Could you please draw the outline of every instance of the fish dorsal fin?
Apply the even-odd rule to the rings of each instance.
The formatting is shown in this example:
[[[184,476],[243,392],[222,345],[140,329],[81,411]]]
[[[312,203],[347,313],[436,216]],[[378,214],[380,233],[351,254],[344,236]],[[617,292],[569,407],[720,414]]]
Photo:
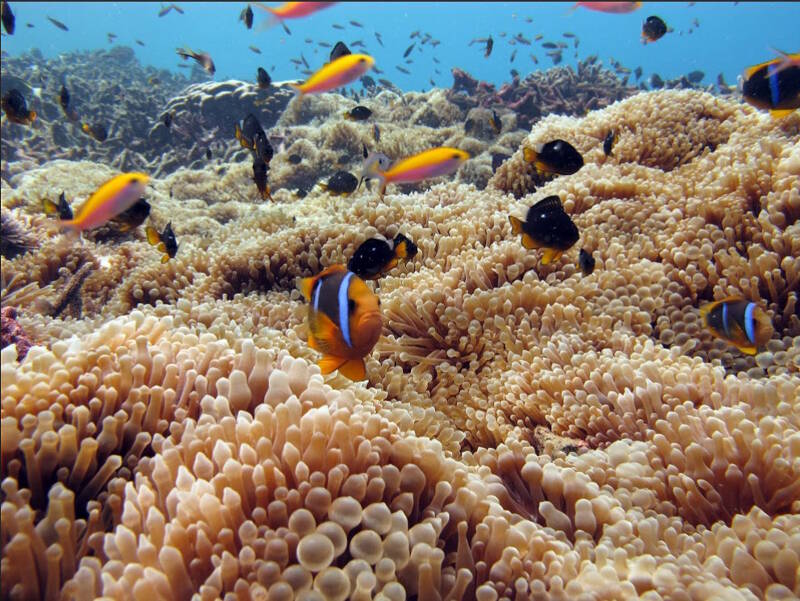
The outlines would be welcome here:
[[[544,198],[530,207],[529,212],[542,213],[552,213],[556,212],[559,213],[564,212],[563,206],[559,197],[555,195],[552,195]]]

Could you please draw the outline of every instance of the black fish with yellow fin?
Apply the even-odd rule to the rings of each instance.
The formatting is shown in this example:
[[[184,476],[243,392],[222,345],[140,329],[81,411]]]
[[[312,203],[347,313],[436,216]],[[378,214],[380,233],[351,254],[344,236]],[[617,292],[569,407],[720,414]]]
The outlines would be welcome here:
[[[646,18],[642,26],[642,41],[645,45],[649,42],[655,42],[667,33],[667,27],[664,21],[658,16],[653,15]]]
[[[342,42],[338,41],[334,46],[330,54],[330,63],[341,57],[351,54],[351,52],[347,46]]]
[[[48,199],[43,199],[43,208],[46,215],[53,216],[58,216],[59,219],[66,220],[71,220],[74,216],[70,205],[66,200],[63,190],[60,195],[58,204]]]
[[[79,117],[76,111],[71,106],[71,97],[69,92],[65,85],[62,85],[59,94],[59,103],[66,117],[71,121],[77,121]]]
[[[773,117],[784,117],[800,107],[800,53],[786,54],[779,51],[780,57],[748,68],[744,73],[744,80],[742,84],[742,95],[745,101],[759,109],[767,109]]]
[[[12,12],[7,0],[2,0],[2,4],[0,4],[0,11],[1,13],[0,18],[4,29],[8,35],[13,35],[15,28],[15,16]]]
[[[243,21],[248,30],[252,28],[254,15],[249,3],[244,10],[240,13],[239,20]]]
[[[557,139],[543,144],[537,144],[534,148],[524,147],[523,152],[525,161],[533,164],[540,173],[553,174],[568,175],[576,173],[584,164],[582,156],[571,144],[561,139]]]
[[[603,143],[603,151],[606,156],[610,156],[613,150],[613,146],[617,138],[616,134],[614,130],[610,130],[606,136]]]
[[[133,229],[139,226],[146,220],[150,213],[151,205],[143,198],[142,197],[129,208],[116,216],[107,223],[119,232],[125,232]]]
[[[381,335],[383,324],[379,300],[362,279],[342,265],[336,263],[315,276],[302,279],[299,285],[300,291],[309,303],[308,316],[308,343],[311,348],[324,354],[318,364],[324,376],[338,369],[340,374],[354,381],[364,380],[366,376],[364,357],[371,352]]]
[[[758,348],[763,347],[772,337],[774,330],[770,319],[766,312],[756,304],[741,297],[729,297],[724,299],[706,304],[700,307],[700,313],[705,327],[710,331],[712,335],[723,340],[736,347],[745,354],[755,355]]]
[[[492,115],[489,120],[489,122],[495,134],[500,134],[502,127],[502,122],[497,114],[495,110],[492,110]]]
[[[274,150],[268,140],[266,135],[257,118],[253,114],[248,114],[241,125],[237,122],[235,126],[235,136],[239,141],[241,146],[252,150],[264,163],[269,164],[274,154]]]
[[[372,111],[366,107],[361,105],[359,105],[344,113],[344,118],[348,120],[363,121],[367,119],[372,115]]]
[[[164,253],[161,260],[162,264],[167,262],[177,254],[178,246],[174,233],[171,227],[171,222],[168,222],[161,234],[156,229],[151,226],[146,227],[146,234],[148,242],[157,248],[160,252]]]
[[[400,260],[408,261],[414,258],[418,251],[417,247],[412,241],[399,233],[393,240],[387,240],[383,238],[370,238],[361,244],[347,264],[348,269],[363,279],[369,279],[373,280],[392,269],[398,264]]]
[[[271,78],[265,69],[258,67],[257,72],[257,84],[260,89],[268,89],[271,84]]]
[[[355,191],[358,186],[358,179],[353,175],[346,171],[338,171],[329,178],[328,182],[319,184],[323,190],[335,195],[347,195]]]
[[[546,197],[529,208],[524,222],[513,215],[509,216],[513,234],[522,234],[522,245],[528,249],[544,248],[545,252],[541,264],[546,265],[560,257],[562,253],[572,247],[579,238],[578,229],[564,210],[559,197],[554,195]]]
[[[493,153],[491,157],[492,159],[492,173],[495,173],[498,168],[508,159],[510,158],[510,155],[499,153]]]
[[[268,166],[266,162],[256,155],[253,161],[253,179],[256,185],[262,200],[272,200],[271,192],[268,182]]]
[[[25,125],[31,125],[37,116],[36,112],[28,109],[24,96],[14,87],[2,97],[2,108],[5,113],[7,118],[10,122]]]
[[[591,275],[595,269],[596,261],[591,253],[582,248],[579,252],[579,265],[582,271],[585,276]]]
[[[82,131],[83,131],[91,137],[97,141],[102,143],[106,140],[108,136],[108,132],[106,127],[102,124],[98,123],[92,124],[87,123],[83,123],[81,126]]]

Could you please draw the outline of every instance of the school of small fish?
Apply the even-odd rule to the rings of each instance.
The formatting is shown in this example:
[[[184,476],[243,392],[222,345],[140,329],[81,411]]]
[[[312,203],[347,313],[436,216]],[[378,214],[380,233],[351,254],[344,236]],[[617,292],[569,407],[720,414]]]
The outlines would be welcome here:
[[[366,379],[365,359],[380,338],[383,322],[378,297],[365,280],[376,280],[402,262],[411,262],[419,251],[412,240],[400,233],[394,239],[370,238],[354,250],[347,265],[332,265],[298,285],[308,305],[308,345],[323,354],[319,364],[324,375],[336,371],[354,380]],[[322,193],[345,198],[372,180],[378,181],[378,197],[382,199],[388,185],[415,182],[451,175],[470,159],[470,154],[456,147],[440,146],[407,156],[388,156],[379,150],[382,135],[373,110],[350,88],[356,105],[336,117],[368,126],[375,149],[363,148],[363,165],[359,176],[340,169],[318,184]],[[120,232],[135,229],[150,216],[150,206],[145,197],[150,176],[143,173],[121,173],[103,184],[74,213],[63,193],[56,200],[43,199],[43,212],[56,218],[63,231],[73,236],[112,223]],[[291,85],[299,103],[304,96],[339,90],[356,81],[375,90],[377,85],[367,72],[382,74],[363,39],[346,42],[329,39],[317,41],[317,48],[332,48],[325,62],[306,59],[302,53],[290,61],[308,77]],[[775,50],[776,57],[744,69],[740,93],[746,102],[779,118],[800,108],[800,54]],[[542,251],[541,265],[557,261],[577,243],[581,234],[557,195],[550,195],[531,204],[524,219],[509,214],[510,229],[526,249]],[[736,296],[700,306],[701,323],[713,334],[747,354],[755,354],[774,334],[768,315],[760,306]],[[534,175],[542,180],[573,174],[584,167],[584,158],[568,140],[556,139],[523,148],[523,155]],[[233,137],[252,154],[254,182],[263,201],[273,199],[267,177],[274,150],[256,115],[248,113],[235,122]],[[253,29],[258,8],[267,18],[254,28],[260,32],[279,24],[288,36],[292,33],[285,22],[311,17],[335,2],[287,2],[275,8],[255,2],[240,10],[238,18],[248,30]],[[572,31],[561,34],[568,41],[544,39],[544,34],[515,33],[496,32],[495,36],[512,47],[508,62],[514,63],[519,48],[539,44],[556,65],[570,46],[577,52],[580,40]],[[97,143],[103,144],[111,134],[104,123],[78,113],[69,90],[63,83],[56,96],[66,119]],[[2,109],[7,122],[34,128],[37,116],[20,90],[13,88],[2,94]],[[409,76],[420,53],[433,51],[442,42],[420,30],[410,33],[410,43],[399,56],[394,70]],[[170,221],[160,230],[151,224],[145,227],[146,240],[162,254],[162,264],[177,256],[179,246]],[[570,10],[581,8],[608,14],[626,14],[640,9],[642,2],[577,2]],[[641,42],[651,45],[674,31],[657,15],[649,15],[641,25]],[[192,60],[213,78],[217,70],[210,53],[181,46],[175,52],[185,61]],[[590,251],[581,247],[576,261],[585,278],[594,273],[596,262]],[[2,0],[2,27],[6,36],[15,34],[15,16],[7,0]],[[468,41],[467,48],[477,44],[486,60],[491,58],[496,39],[491,34]],[[613,157],[620,131],[608,131],[601,143],[604,157]],[[255,87],[268,95],[273,80],[265,68],[258,66]],[[503,117],[492,107],[487,123],[496,136],[503,132]],[[186,12],[180,5],[162,4],[157,17]],[[366,29],[361,22],[350,19],[347,24],[331,23],[332,30]],[[59,31],[70,32],[69,26],[47,14],[43,17]],[[492,155],[492,170],[496,170],[509,156],[497,153]],[[627,77],[631,70],[610,59],[617,73]],[[653,89],[665,85],[657,73],[648,78]],[[175,115],[166,112],[159,118],[169,130]],[[686,77],[697,84],[706,74],[695,70]],[[294,153],[286,158],[293,166],[302,163],[303,157]],[[468,118],[463,132],[471,133],[479,124]],[[248,49],[259,56],[268,47],[251,44]],[[374,40],[383,48],[382,33],[374,30]],[[390,80],[378,79],[380,86],[395,88]],[[638,82],[643,70],[639,67],[633,72]],[[111,44],[118,36],[109,31],[107,38]],[[158,86],[158,78],[153,76],[147,83]],[[533,64],[539,64],[535,54],[529,54]],[[305,44],[314,44],[314,38],[305,38]],[[362,48],[363,52],[351,52],[350,48]],[[133,40],[144,48],[144,41]],[[719,86],[725,85],[720,73]],[[346,156],[337,162],[349,162]]]

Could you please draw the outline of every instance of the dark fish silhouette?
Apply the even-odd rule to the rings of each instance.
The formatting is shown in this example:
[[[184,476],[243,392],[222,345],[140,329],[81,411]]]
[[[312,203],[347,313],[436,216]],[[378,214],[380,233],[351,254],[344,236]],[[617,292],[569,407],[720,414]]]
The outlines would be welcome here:
[[[2,26],[8,35],[12,35],[15,30],[15,16],[6,0],[2,0],[0,7]]]
[[[64,31],[69,31],[68,27],[63,23],[51,17],[47,16],[46,18],[54,25],[60,29]]]
[[[412,43],[405,51],[403,55],[403,58],[407,58],[412,51],[415,45],[415,43]]]
[[[338,41],[334,46],[330,54],[330,63],[341,57],[351,54],[351,52],[347,46],[342,42]]]
[[[244,10],[240,13],[239,20],[243,21],[247,29],[251,29],[253,24],[253,20],[254,14],[249,3]]]

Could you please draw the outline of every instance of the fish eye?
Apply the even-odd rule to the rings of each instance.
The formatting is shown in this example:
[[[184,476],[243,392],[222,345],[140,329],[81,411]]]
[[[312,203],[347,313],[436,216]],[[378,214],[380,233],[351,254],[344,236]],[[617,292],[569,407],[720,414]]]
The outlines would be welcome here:
[[[454,159],[460,159],[460,155],[456,153],[454,153],[452,157]]]
[[[356,308],[356,304],[354,300],[353,299],[349,299],[348,302],[348,308],[350,313],[352,313],[354,312]]]
[[[360,58],[359,61],[359,63],[363,63],[367,61],[363,58]]]

